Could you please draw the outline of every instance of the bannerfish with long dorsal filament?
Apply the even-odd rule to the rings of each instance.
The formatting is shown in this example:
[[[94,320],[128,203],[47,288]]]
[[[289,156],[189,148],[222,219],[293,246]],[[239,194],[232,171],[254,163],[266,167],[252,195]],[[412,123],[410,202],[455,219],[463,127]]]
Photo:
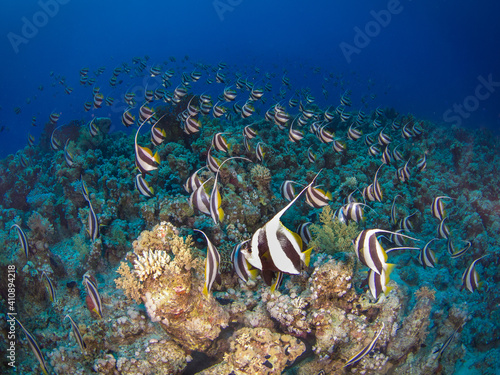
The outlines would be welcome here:
[[[396,232],[378,229],[365,229],[359,234],[353,242],[354,244],[356,255],[361,262],[375,272],[381,275],[382,270],[386,270],[389,264],[387,263],[387,255],[381,244],[379,242],[377,238],[377,233],[385,233],[392,234]],[[417,239],[398,233],[399,236],[405,237],[413,240]]]
[[[242,250],[249,263],[254,267],[262,271],[262,275],[266,284],[270,285],[272,280],[272,276],[274,272],[282,272],[288,274],[299,274],[303,265],[308,265],[310,258],[311,248],[303,251],[303,245],[301,237],[284,226],[281,220],[282,215],[289,209],[308,188],[312,186],[321,171],[320,171],[307,186],[303,188],[301,192],[262,227],[257,230],[252,236],[250,249]]]
[[[192,230],[202,233],[205,238],[207,242],[207,255],[205,263],[205,281],[203,291],[203,295],[204,293],[207,297],[212,287],[214,282],[221,283],[221,279],[219,267],[220,261],[220,255],[218,251],[203,231],[196,229]]]

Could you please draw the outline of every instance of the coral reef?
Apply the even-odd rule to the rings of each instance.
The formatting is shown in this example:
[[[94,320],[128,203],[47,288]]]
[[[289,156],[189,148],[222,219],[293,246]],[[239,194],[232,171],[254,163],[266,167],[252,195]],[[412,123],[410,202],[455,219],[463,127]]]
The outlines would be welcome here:
[[[290,335],[285,334],[273,333],[270,329],[264,328],[242,328],[234,333],[229,339],[229,350],[225,353],[222,362],[199,373],[201,375],[230,374],[230,373],[243,374],[276,374],[281,373],[286,367],[291,365],[306,349],[304,343]]]
[[[252,81],[231,73],[228,81],[240,85],[234,105],[218,102],[227,114],[213,119],[215,92],[198,95],[196,87],[158,87],[160,96],[147,103],[156,114],[137,135],[137,145],[159,153],[160,164],[142,177],[154,190],[154,196],[145,197],[135,185],[135,128],[111,132],[115,122],[94,112],[97,134],[89,134],[89,122],[71,120],[60,127],[48,123],[38,145],[26,147],[0,161],[2,199],[0,203],[0,267],[16,269],[16,313],[37,341],[53,373],[99,374],[320,374],[386,374],[493,373],[497,363],[500,332],[498,243],[500,226],[498,197],[500,193],[498,140],[481,130],[446,128],[383,108],[367,114],[345,107],[343,116],[314,102],[301,101],[301,112],[281,99],[270,105],[251,99],[257,110],[251,119],[243,117],[238,101],[252,91]],[[315,186],[333,194],[322,209],[306,204],[305,191],[281,217],[284,226],[291,230],[304,223],[312,223],[301,232],[304,252],[312,247],[311,260],[292,275],[284,271],[282,282],[273,290],[264,283],[261,274],[244,282],[235,271],[231,255],[237,245],[247,240],[288,204],[280,192],[282,181],[296,181],[295,188],[310,183],[314,177]],[[397,266],[383,282],[388,289],[374,298],[367,285],[366,269],[351,245],[362,229],[402,230],[410,237],[403,245],[415,248],[388,252],[386,262]],[[457,250],[470,241],[471,246],[462,256],[452,256],[446,239],[434,240],[432,248],[438,261],[433,267],[422,267],[418,259],[422,245],[436,236],[437,219],[430,207],[437,196],[450,196],[444,207],[453,245]],[[192,205],[184,183],[195,173],[210,196],[218,163],[236,156],[220,168],[217,177],[223,219],[218,221]],[[220,253],[221,284],[214,283],[208,296],[204,294],[207,242],[194,239],[193,229],[202,230]],[[19,340],[17,373],[31,373],[37,361],[24,339]],[[364,220],[343,222],[338,213],[349,199],[363,200]],[[467,266],[484,255],[475,268],[485,286],[461,291],[462,275]],[[94,312],[95,304],[81,278],[91,274],[102,303],[102,318]],[[278,126],[282,105],[284,117],[298,116],[293,128],[302,132],[300,142],[289,142],[290,122]],[[6,319],[9,305],[8,280],[0,279],[0,316]],[[324,128],[346,147],[340,154],[321,135],[318,123],[330,116]],[[154,123],[166,133],[163,143],[151,145],[151,132],[144,130]],[[83,354],[66,318],[68,313],[75,321],[87,348]],[[346,367],[347,362],[381,333],[368,354]],[[384,134],[391,137],[383,162],[373,149],[383,144]],[[29,249],[27,258],[14,228],[14,223],[23,229]],[[377,239],[385,250],[396,246],[390,233],[384,233]],[[224,133],[231,146],[216,148],[212,141],[216,133]],[[58,299],[51,302],[43,273],[52,281]],[[67,142],[67,150],[51,146],[50,137],[55,128],[56,139]],[[197,132],[186,134],[187,116],[196,119]],[[345,138],[354,123],[364,139]],[[408,162],[409,176],[403,183],[396,173]],[[138,105],[129,111],[140,117],[141,98],[128,98]],[[258,143],[265,144],[264,159],[255,152]],[[9,329],[5,319],[0,319],[0,328],[4,336]],[[139,59],[133,73],[140,75],[143,60]],[[224,69],[206,65],[208,75]],[[246,126],[256,131],[243,139]],[[89,235],[92,227],[100,233],[95,239]],[[7,340],[1,341],[0,350],[4,353]],[[381,195],[372,197],[370,185]],[[68,150],[72,154],[73,164],[67,162]]]
[[[360,233],[357,225],[355,222],[351,221],[347,224],[340,222],[334,213],[330,206],[325,206],[319,216],[319,224],[313,224],[309,227],[312,234],[312,239],[309,245],[317,251],[325,252],[330,254],[339,253],[347,253],[352,250],[352,240]]]
[[[166,332],[182,346],[190,350],[206,350],[219,335],[221,329],[228,325],[229,315],[217,302],[212,296],[206,298],[201,292],[204,283],[202,263],[194,256],[193,243],[190,237],[184,239],[176,234],[178,230],[169,223],[163,222],[151,231],[143,232],[138,240],[134,242],[134,253],[129,255],[129,259],[133,259],[134,268],[133,275],[124,262],[120,267],[121,277],[116,280],[117,286],[124,289],[126,295],[137,300],[139,293],[144,303],[150,319],[154,322],[159,322]]]

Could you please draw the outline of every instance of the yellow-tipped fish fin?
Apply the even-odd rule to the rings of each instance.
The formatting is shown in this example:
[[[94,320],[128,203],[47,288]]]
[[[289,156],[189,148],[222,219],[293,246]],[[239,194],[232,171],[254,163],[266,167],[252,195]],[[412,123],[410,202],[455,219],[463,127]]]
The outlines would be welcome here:
[[[390,274],[394,269],[396,265],[394,264],[386,264],[385,272],[386,278],[386,283],[390,280],[389,275],[390,277]]]
[[[309,266],[311,253],[313,248],[314,247],[312,247],[308,249],[303,252],[304,256],[305,254],[305,258],[304,262],[306,266]]]

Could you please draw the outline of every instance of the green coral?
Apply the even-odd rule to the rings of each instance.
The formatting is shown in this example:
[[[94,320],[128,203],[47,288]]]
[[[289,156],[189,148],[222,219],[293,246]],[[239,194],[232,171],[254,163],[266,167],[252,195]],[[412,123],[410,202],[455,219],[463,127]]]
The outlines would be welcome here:
[[[309,246],[314,248],[317,251],[333,254],[340,252],[348,252],[352,251],[352,241],[360,232],[356,223],[351,221],[347,225],[338,220],[330,206],[325,206],[319,216],[320,224],[312,224],[310,228],[312,239]]]

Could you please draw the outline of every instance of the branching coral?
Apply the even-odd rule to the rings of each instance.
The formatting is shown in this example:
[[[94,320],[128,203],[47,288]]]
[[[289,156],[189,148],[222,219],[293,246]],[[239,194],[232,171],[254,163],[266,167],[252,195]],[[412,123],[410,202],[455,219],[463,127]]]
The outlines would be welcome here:
[[[126,262],[122,262],[117,270],[121,277],[119,277],[114,280],[117,287],[123,290],[124,294],[129,298],[135,300],[136,304],[141,302],[141,291],[142,285],[133,274],[132,274],[128,265]]]
[[[121,276],[117,284],[127,295],[137,300],[139,294],[152,321],[160,322],[162,327],[184,348],[192,350],[206,350],[218,336],[222,328],[228,325],[229,315],[216,301],[212,296],[206,297],[201,293],[204,282],[204,269],[203,262],[198,258],[194,258],[193,242],[190,236],[185,239],[179,236],[177,229],[170,224],[163,222],[151,231],[144,231],[134,243],[134,253],[129,255],[129,259],[135,264],[133,273],[122,265],[118,271]],[[174,257],[170,260],[170,253]]]
[[[269,169],[257,163],[250,171],[252,183],[253,181],[259,190],[262,192],[266,192],[269,190],[269,186],[271,181],[271,174]]]
[[[310,228],[312,235],[312,240],[309,245],[319,251],[325,252],[331,254],[339,252],[353,252],[352,241],[359,233],[357,225],[353,222],[351,222],[347,225],[339,221],[335,216],[333,211],[329,206],[325,206],[319,216],[320,224],[312,224]]]
[[[134,271],[140,281],[144,281],[147,277],[151,276],[155,279],[161,275],[163,270],[166,265],[170,260],[170,258],[166,252],[161,250],[156,251],[148,250],[148,252],[143,252],[143,255],[138,255],[134,263]]]

